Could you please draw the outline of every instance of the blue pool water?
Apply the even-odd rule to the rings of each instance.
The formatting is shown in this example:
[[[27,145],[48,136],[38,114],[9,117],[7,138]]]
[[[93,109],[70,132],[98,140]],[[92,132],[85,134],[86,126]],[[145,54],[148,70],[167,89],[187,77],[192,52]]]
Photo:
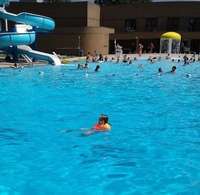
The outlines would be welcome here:
[[[165,61],[149,64],[145,60],[129,66],[114,63],[101,64],[101,72],[97,73],[93,72],[95,65],[91,64],[87,73],[72,66],[53,67],[53,66],[26,68],[22,70],[0,69],[0,195],[67,195],[71,194],[78,195],[145,195],[149,194],[156,195],[160,194],[167,195],[200,195],[200,64],[196,63],[186,66],[177,65],[177,71],[176,75],[168,74],[161,76],[156,75],[158,67],[162,66],[165,72],[169,70],[174,63]],[[112,131],[108,133],[101,133],[86,137],[81,136],[83,129],[91,127],[96,121],[101,113],[109,115]],[[137,68],[139,63],[144,63],[144,68]],[[186,78],[186,73],[190,73],[192,77]],[[39,74],[42,70],[43,74]]]

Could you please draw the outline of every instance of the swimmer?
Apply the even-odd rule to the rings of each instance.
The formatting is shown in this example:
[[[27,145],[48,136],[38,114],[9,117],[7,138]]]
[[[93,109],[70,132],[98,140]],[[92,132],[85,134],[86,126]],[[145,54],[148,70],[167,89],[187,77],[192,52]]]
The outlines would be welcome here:
[[[153,57],[150,61],[152,64],[156,62],[157,58],[155,57]]]
[[[166,59],[170,59],[171,58],[169,52],[166,57]]]
[[[158,69],[158,74],[160,77],[163,73],[163,71],[161,67]]]
[[[84,63],[86,64],[82,67],[85,69],[86,69],[90,68],[88,67],[88,63]]]
[[[14,67],[17,68],[18,68],[18,64],[16,63],[14,63]]]
[[[174,73],[172,74],[176,73],[176,66],[173,66],[170,72],[170,73]]]
[[[110,74],[106,74],[106,77],[115,77],[117,75],[114,73]]]
[[[123,58],[123,63],[127,63],[128,61],[127,55],[124,55]]]
[[[39,75],[42,75],[40,76],[44,75],[44,72],[43,71],[39,71]]]
[[[185,55],[183,56],[184,64],[185,65],[189,63],[189,59],[188,59],[187,55]]]
[[[90,55],[88,54],[86,58],[86,62],[87,64],[90,60]]]
[[[14,63],[14,65],[10,67],[13,68],[17,69],[19,67],[17,63]]]
[[[192,75],[188,73],[187,75],[186,73],[186,78],[191,78],[192,76]]]
[[[100,67],[101,66],[97,65],[94,71],[97,72],[99,71]]]
[[[95,57],[92,57],[92,62],[96,62],[97,61]]]
[[[90,130],[84,133],[84,135],[89,135],[99,132],[106,132],[110,130],[111,130],[111,126],[108,122],[109,119],[108,116],[101,114],[99,118],[98,123],[93,126]]]
[[[147,60],[147,61],[151,61],[152,57],[150,55]]]
[[[101,54],[99,54],[99,59],[96,61],[104,61],[103,55]]]

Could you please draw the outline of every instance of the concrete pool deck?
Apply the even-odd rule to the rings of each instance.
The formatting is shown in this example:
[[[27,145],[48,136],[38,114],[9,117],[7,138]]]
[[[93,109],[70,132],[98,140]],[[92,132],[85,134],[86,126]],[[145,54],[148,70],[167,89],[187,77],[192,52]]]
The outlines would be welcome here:
[[[16,64],[20,67],[26,67],[39,66],[46,65],[43,63],[37,62],[33,64],[35,65],[28,63],[21,62],[23,63],[18,63]],[[0,68],[13,68],[15,63],[7,62],[0,62]]]

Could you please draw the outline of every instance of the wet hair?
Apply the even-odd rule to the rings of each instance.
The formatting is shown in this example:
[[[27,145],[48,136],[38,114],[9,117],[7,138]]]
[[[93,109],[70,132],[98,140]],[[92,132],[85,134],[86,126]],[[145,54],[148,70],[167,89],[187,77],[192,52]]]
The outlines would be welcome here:
[[[101,121],[105,121],[103,122],[108,123],[109,118],[108,117],[107,115],[102,114],[99,119]]]
[[[160,73],[162,72],[162,68],[160,67],[158,70],[159,74]]]
[[[175,72],[176,68],[176,66],[173,66],[171,72]]]

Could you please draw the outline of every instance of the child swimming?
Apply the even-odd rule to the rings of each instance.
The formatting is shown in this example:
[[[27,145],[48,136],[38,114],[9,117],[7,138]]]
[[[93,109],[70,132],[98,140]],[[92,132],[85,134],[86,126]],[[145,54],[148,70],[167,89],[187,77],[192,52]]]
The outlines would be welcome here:
[[[84,135],[90,135],[97,132],[106,132],[110,130],[111,130],[111,126],[108,122],[109,119],[108,116],[101,114],[103,115],[100,115],[98,122],[99,123],[97,123],[89,130],[84,133]]]

